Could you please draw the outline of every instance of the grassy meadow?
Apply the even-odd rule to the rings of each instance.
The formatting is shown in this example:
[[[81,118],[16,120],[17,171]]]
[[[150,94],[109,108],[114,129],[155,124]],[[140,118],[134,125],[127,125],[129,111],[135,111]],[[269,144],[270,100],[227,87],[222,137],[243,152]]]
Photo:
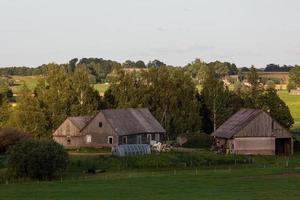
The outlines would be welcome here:
[[[102,160],[104,156],[73,156],[70,170],[75,170],[78,176],[72,176],[72,172],[66,177],[50,182],[39,182],[31,181],[15,183],[7,182],[0,185],[0,199],[11,200],[22,199],[27,200],[36,199],[55,200],[103,199],[123,200],[132,199],[150,200],[155,199],[167,200],[174,199],[195,199],[216,200],[220,199],[229,200],[242,199],[287,200],[299,199],[300,193],[299,187],[300,169],[299,170],[300,159],[300,155],[298,154],[293,157],[271,156],[255,156],[251,158],[256,161],[249,164],[240,164],[228,163],[223,165],[219,164],[203,167],[185,167],[164,168],[124,169],[118,170],[112,168],[103,173],[92,175],[81,174],[83,164],[88,161],[92,162]],[[219,159],[223,155],[214,155],[212,159]],[[212,155],[207,152],[198,153],[199,157],[205,154]],[[143,160],[143,158],[132,158],[130,159]],[[161,159],[159,154],[153,157]],[[81,159],[81,165],[75,164]]]
[[[25,83],[27,87],[32,90],[36,87],[37,84],[39,79],[42,76],[12,76],[12,78],[15,82],[16,85],[12,87],[13,94],[14,92],[16,95]]]

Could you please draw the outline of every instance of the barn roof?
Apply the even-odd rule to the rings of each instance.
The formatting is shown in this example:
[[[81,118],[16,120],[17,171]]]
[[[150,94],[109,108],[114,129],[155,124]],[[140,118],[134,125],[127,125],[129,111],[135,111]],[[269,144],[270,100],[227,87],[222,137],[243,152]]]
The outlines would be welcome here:
[[[254,119],[261,113],[264,111],[257,109],[252,109],[244,108],[242,109],[233,115],[218,128],[212,135],[213,136],[215,136],[225,138],[231,138],[242,129],[249,123]]]
[[[119,135],[128,135],[142,133],[165,133],[164,129],[160,124],[154,117],[147,108],[129,108],[127,109],[109,109],[101,111],[112,127]]]
[[[69,120],[80,130],[86,126],[90,121],[92,118],[92,116],[80,116],[76,117],[68,117]]]

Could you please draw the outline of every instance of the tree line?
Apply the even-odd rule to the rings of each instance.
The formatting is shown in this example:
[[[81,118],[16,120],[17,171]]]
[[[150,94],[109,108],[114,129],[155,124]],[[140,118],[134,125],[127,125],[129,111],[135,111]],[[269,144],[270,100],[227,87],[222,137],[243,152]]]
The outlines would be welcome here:
[[[167,131],[169,139],[174,139],[178,134],[202,132],[210,134],[241,107],[262,109],[267,112],[284,127],[291,128],[294,122],[288,107],[279,97],[274,88],[265,88],[260,84],[256,69],[252,66],[247,74],[248,85],[236,84],[233,90],[229,90],[222,80],[228,73],[230,65],[219,62],[205,63],[198,60],[183,68],[164,65],[150,67],[146,70],[136,71],[127,74],[121,67],[114,68],[115,72],[111,79],[111,85],[102,98],[93,87],[90,80],[90,70],[79,61],[74,60],[68,64],[46,64],[47,72],[45,76],[41,76],[35,89],[31,92],[25,84],[18,96],[17,105],[13,108],[4,95],[0,95],[0,126],[11,126],[30,133],[37,138],[50,137],[51,133],[69,116],[76,116],[93,115],[102,109],[113,108],[147,107]],[[201,89],[197,88],[198,80],[201,85]]]
[[[137,61],[126,60],[123,64],[116,61],[101,59],[103,58],[82,58],[80,59],[76,58],[70,60],[66,66],[69,71],[73,71],[76,65],[81,65],[87,68],[90,75],[90,79],[98,83],[104,82],[108,81],[107,76],[112,73],[114,69],[119,68],[156,68],[164,66],[170,66],[163,62],[158,60],[149,61],[146,65],[144,61],[139,60]],[[0,68],[0,76],[17,76],[43,75],[47,74],[48,66],[44,64],[36,68],[28,67],[6,67]],[[238,68],[234,63],[216,61],[211,63],[222,65],[226,68],[228,75],[238,75],[239,72],[249,72],[251,68],[245,67]],[[272,72],[288,72],[294,68],[293,66],[289,65],[285,65],[281,66],[277,64],[269,64],[264,68],[258,69],[259,71]],[[195,76],[195,73],[202,63],[209,64],[204,62],[199,59],[197,59],[183,67],[192,72],[192,76]]]

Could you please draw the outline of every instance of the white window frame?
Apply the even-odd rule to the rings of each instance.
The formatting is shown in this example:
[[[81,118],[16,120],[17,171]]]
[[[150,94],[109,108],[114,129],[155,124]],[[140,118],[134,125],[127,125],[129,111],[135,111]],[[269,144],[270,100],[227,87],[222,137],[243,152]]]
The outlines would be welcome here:
[[[160,140],[160,134],[155,134],[155,141],[159,142]]]
[[[92,141],[92,136],[90,135],[86,135],[86,141],[87,143],[91,143]]]
[[[147,134],[147,142],[149,142],[150,143],[152,139],[152,134]]]
[[[137,144],[142,144],[142,136],[141,135],[137,135],[137,136],[136,140],[137,138]]]
[[[108,141],[107,142],[108,144],[113,144],[113,136],[108,136]],[[110,143],[110,138],[112,142]]]

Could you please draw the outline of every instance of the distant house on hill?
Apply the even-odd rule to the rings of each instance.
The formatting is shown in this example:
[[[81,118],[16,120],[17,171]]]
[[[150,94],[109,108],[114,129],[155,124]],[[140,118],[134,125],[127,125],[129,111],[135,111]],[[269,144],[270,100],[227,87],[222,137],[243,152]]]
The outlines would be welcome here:
[[[278,123],[267,113],[261,110],[255,109],[242,109],[236,113],[232,116],[225,122],[211,135],[215,137],[215,144],[217,149],[224,152],[228,153],[237,154],[252,154],[269,155],[282,154],[289,155],[293,154],[293,139],[291,133],[284,128]]]
[[[296,88],[298,89],[294,89],[290,90],[290,95],[300,95],[300,88]]]
[[[93,117],[89,116],[69,117],[60,125],[52,135],[54,140],[68,148],[87,147],[110,147],[121,144],[145,144],[150,143],[151,140],[162,141],[165,136],[165,130],[149,111],[148,109],[142,108],[130,109],[112,109],[102,110]]]

